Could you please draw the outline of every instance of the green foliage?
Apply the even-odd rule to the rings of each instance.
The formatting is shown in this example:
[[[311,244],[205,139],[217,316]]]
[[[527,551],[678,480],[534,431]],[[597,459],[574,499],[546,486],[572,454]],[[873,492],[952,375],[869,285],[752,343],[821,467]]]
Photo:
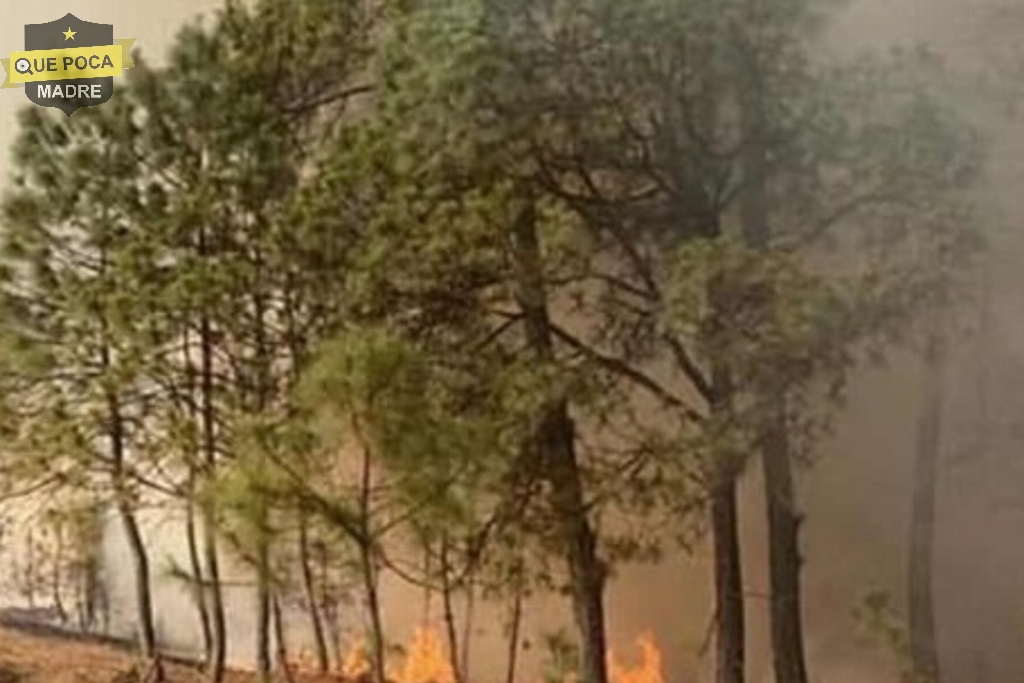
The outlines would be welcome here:
[[[885,350],[914,332],[917,319],[954,299],[964,263],[980,245],[969,191],[982,163],[977,139],[941,99],[941,77],[926,53],[834,65],[811,57],[812,40],[828,13],[805,0],[753,5],[747,1],[473,0],[372,6],[360,0],[228,2],[211,24],[186,26],[162,69],[140,64],[112,102],[61,120],[36,107],[22,116],[13,189],[5,200],[0,318],[0,426],[8,439],[3,474],[81,488],[112,472],[108,442],[116,422],[128,447],[112,485],[134,505],[142,488],[202,509],[236,550],[285,589],[294,559],[287,545],[300,519],[346,568],[353,542],[395,570],[393,547],[413,542],[436,560],[443,542],[456,584],[472,575],[487,595],[565,586],[551,455],[535,444],[551,405],[568,403],[586,518],[599,529],[601,559],[609,564],[658,559],[669,536],[691,545],[702,521],[709,471],[725,460],[737,476],[784,400],[792,456],[807,455],[837,412],[844,386],[863,349]],[[764,245],[742,239],[753,141],[764,148],[765,195],[759,202],[772,230]],[[574,652],[556,642],[559,678]],[[523,246],[524,222],[538,244]]]

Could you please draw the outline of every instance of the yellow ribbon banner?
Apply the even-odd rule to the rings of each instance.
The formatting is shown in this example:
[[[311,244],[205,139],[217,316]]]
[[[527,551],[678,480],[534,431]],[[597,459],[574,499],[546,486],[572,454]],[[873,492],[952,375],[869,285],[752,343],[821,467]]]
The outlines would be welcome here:
[[[113,45],[107,45],[41,50],[12,52],[9,59],[0,60],[7,77],[0,88],[13,88],[26,83],[78,79],[100,78],[118,75],[125,69],[135,67],[129,52],[136,39],[117,39]]]

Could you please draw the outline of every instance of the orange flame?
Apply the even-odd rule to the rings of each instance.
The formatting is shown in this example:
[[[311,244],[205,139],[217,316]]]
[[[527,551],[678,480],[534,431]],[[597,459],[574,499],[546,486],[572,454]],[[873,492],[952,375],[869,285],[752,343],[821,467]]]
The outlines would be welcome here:
[[[401,664],[391,669],[389,678],[396,683],[456,683],[447,649],[440,634],[434,629],[421,627],[416,629]],[[662,664],[662,655],[652,634],[646,633],[636,639],[636,645],[640,655],[637,666],[622,665],[612,651],[608,651],[607,662],[611,683],[665,683]],[[340,675],[347,680],[361,680],[371,672],[369,652],[365,640],[355,639],[347,648],[340,667]],[[569,673],[564,683],[572,683],[576,677]]]
[[[608,658],[609,677],[613,683],[664,683],[664,678],[662,672],[662,657],[659,649],[652,634],[646,633],[637,638],[636,643],[641,655],[641,663],[636,667],[624,667],[616,659],[613,652],[609,651]]]
[[[435,630],[427,628],[417,628],[401,668],[394,678],[397,683],[454,683],[454,677],[447,650],[440,636]]]
[[[440,636],[437,631],[427,628],[417,628],[400,665],[389,668],[389,679],[395,683],[454,683],[455,679],[447,652]],[[346,650],[339,668],[340,676],[348,680],[361,680],[368,676],[372,669],[368,646],[364,638],[352,640]]]
[[[360,638],[353,641],[347,649],[344,657],[341,663],[340,672],[345,679],[358,680],[367,675],[371,672],[371,667],[369,655],[365,640]]]

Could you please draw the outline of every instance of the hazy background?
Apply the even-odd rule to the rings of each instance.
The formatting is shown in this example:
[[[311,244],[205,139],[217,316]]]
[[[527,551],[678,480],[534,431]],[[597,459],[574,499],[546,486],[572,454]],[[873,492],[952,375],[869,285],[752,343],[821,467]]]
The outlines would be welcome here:
[[[1024,459],[1019,456],[1024,410],[1024,259],[1024,233],[1014,222],[1024,211],[1024,140],[1020,125],[998,107],[979,99],[995,53],[1024,34],[990,17],[996,2],[977,0],[863,0],[848,3],[828,40],[830,48],[850,51],[926,41],[945,55],[961,80],[955,95],[991,136],[992,164],[985,199],[1007,229],[994,237],[998,254],[991,267],[992,312],[990,341],[983,346],[968,337],[962,341],[950,376],[951,398],[945,425],[947,462],[942,471],[937,570],[939,639],[948,681],[982,683],[1024,681]],[[856,380],[834,439],[820,447],[817,465],[803,476],[800,499],[807,513],[804,541],[808,646],[813,680],[832,683],[892,680],[892,659],[882,647],[859,634],[851,611],[867,591],[880,588],[901,597],[920,368],[912,356],[899,355],[885,368],[864,369]],[[701,656],[710,617],[710,571],[706,551],[695,556],[625,571],[611,588],[608,604],[613,642],[626,655],[633,636],[653,629],[664,652],[669,683],[706,679],[712,654]],[[71,12],[86,20],[114,24],[116,37],[137,37],[136,49],[157,62],[182,22],[221,3],[217,0],[21,2],[2,2],[0,52],[22,48],[24,23],[45,23]],[[760,489],[755,470],[744,484],[748,524],[744,526],[754,683],[769,680],[765,604],[766,583]],[[185,647],[196,642],[195,616],[184,592],[164,578],[157,587],[158,621],[163,638]],[[245,588],[229,590],[233,661],[249,663],[252,639],[245,629],[253,609]],[[394,587],[387,594],[387,617],[400,637],[423,616],[423,598],[416,591]],[[149,529],[155,571],[161,573],[175,556],[183,560],[181,535],[173,520],[154,520]],[[115,612],[128,618],[129,565],[119,536],[106,540]],[[474,647],[471,666],[475,680],[496,681],[505,663],[500,639],[483,637]],[[0,90],[0,145],[5,151],[15,133],[15,111],[28,104],[21,90]],[[978,434],[979,392],[988,397],[991,446],[984,460],[955,457],[970,450]],[[565,617],[562,600],[552,599],[527,610],[529,636]],[[476,621],[492,634],[499,632],[497,615],[481,613]]]
[[[11,51],[24,49],[24,24],[47,23],[71,13],[84,20],[114,25],[115,38],[138,38],[132,53],[139,51],[152,61],[158,61],[172,41],[180,25],[195,15],[222,5],[219,0],[70,0],[33,0],[29,2],[2,0],[0,4],[0,52],[7,56]],[[17,109],[29,104],[22,88],[0,90],[0,146],[4,151],[4,156],[15,133]]]

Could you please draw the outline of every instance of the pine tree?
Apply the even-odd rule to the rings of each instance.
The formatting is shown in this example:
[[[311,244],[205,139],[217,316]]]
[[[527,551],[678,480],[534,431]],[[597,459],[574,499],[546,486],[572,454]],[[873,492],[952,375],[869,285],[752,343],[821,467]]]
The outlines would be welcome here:
[[[161,676],[151,596],[149,557],[138,519],[141,493],[134,450],[143,442],[141,430],[149,415],[139,369],[147,348],[131,322],[136,302],[126,293],[140,291],[138,236],[145,229],[143,219],[152,199],[136,177],[132,145],[139,138],[134,109],[127,100],[121,98],[103,110],[91,110],[72,120],[58,121],[43,112],[26,112],[16,150],[19,167],[14,190],[5,202],[5,256],[9,275],[3,286],[9,311],[19,314],[4,320],[8,333],[31,361],[18,374],[25,410],[20,428],[27,458],[38,458],[41,466],[62,469],[64,484],[104,486],[124,527],[133,563],[140,651]]]
[[[394,77],[397,125],[387,142],[411,183],[421,225],[441,203],[429,187],[454,187],[465,196],[484,197],[504,209],[511,247],[505,262],[520,266],[477,281],[486,286],[512,282],[522,296],[508,322],[525,321],[535,353],[550,344],[539,331],[545,327],[562,349],[655,398],[685,426],[674,435],[655,437],[665,455],[683,455],[676,463],[650,461],[683,489],[696,462],[710,492],[718,553],[719,681],[740,681],[743,676],[743,590],[735,508],[735,484],[750,454],[762,454],[767,469],[777,678],[798,683],[806,678],[801,641],[798,532],[790,462],[808,450],[833,415],[856,350],[863,342],[893,333],[941,297],[952,276],[952,260],[972,250],[974,229],[964,193],[977,165],[974,142],[931,90],[937,82],[912,54],[890,63],[865,61],[853,67],[812,62],[808,47],[822,18],[816,8],[798,1],[766,9],[739,0],[728,5],[565,3],[464,4],[438,12],[422,11],[416,53],[425,66],[394,65],[414,73],[406,91],[418,110],[402,109],[402,77]],[[599,582],[578,574],[575,578],[587,676],[600,676]],[[596,332],[581,336],[546,310],[546,300],[560,296],[573,303]],[[858,254],[857,266],[830,279],[814,275],[815,266],[836,252]],[[571,261],[548,246],[551,235],[570,235],[580,226],[590,235]],[[582,530],[573,544],[589,573],[599,566]],[[559,221],[524,227],[545,203],[563,210]],[[646,369],[667,359],[676,376],[655,378]],[[580,521],[567,500],[560,505],[562,522]],[[692,495],[676,495],[681,513],[693,512]],[[459,139],[459,147],[441,151],[428,141]],[[467,50],[469,57],[447,63],[453,45]],[[403,136],[414,136],[422,152],[403,147]],[[462,110],[432,108],[444,101],[460,101]],[[432,53],[431,38],[449,51]],[[558,295],[546,289],[553,280],[563,289]],[[454,291],[469,291],[464,276]]]

